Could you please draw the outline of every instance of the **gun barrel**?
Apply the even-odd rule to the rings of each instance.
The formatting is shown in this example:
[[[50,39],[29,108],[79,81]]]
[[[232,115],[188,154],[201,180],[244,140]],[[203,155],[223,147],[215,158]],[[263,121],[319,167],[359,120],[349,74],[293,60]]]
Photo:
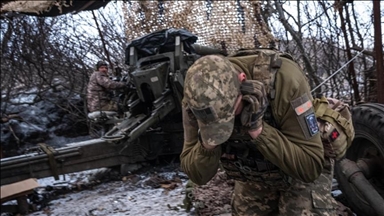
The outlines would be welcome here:
[[[216,54],[227,55],[226,51],[219,49],[211,47],[195,44],[192,45],[192,46],[197,54],[202,55],[207,55]]]
[[[12,165],[19,164],[23,162],[33,163],[35,160],[42,159],[48,160],[47,156],[44,152],[44,154],[34,153],[29,153],[31,154],[26,154],[18,156],[13,157],[5,158],[1,160],[1,170],[5,169],[9,169]],[[68,147],[65,147],[61,148],[55,149],[56,153],[55,152],[55,157],[65,156],[74,152],[78,152],[79,148]]]
[[[56,162],[56,166],[50,162],[50,159],[47,153],[42,152],[38,153],[31,153],[23,155],[1,159],[0,167],[1,171],[1,185],[8,184],[29,178],[41,178],[53,176],[56,170],[58,175],[63,174],[80,171],[114,165],[120,164],[120,159],[116,157],[122,146],[116,146],[100,139],[95,139],[75,143],[71,143],[66,147],[55,149],[54,155],[54,159]]]

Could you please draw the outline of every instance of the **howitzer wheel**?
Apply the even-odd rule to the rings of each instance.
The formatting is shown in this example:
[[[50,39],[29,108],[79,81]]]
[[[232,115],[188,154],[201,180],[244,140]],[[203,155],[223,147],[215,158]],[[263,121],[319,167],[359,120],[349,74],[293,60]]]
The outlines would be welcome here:
[[[381,196],[384,197],[384,104],[368,103],[356,106],[352,110],[354,129],[355,127],[355,137],[351,146],[347,151],[346,158],[355,162],[361,159],[368,161],[374,161],[377,163],[368,164],[369,175],[365,173],[366,178]],[[347,178],[341,171],[340,164],[336,162],[335,174],[339,184],[339,187],[343,193],[347,201],[347,205],[355,212],[359,215],[365,215],[369,216],[378,215],[377,213],[357,189]],[[383,216],[384,212],[383,212],[378,214]]]

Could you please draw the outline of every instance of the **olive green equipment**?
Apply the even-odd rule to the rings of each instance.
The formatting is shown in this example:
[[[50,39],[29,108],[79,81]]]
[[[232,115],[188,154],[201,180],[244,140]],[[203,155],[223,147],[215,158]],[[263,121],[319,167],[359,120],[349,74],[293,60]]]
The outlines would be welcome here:
[[[183,204],[180,207],[185,209],[187,211],[185,212],[190,212],[190,211],[193,207],[193,200],[194,194],[193,196],[194,183],[190,180],[188,180],[186,185],[185,188],[185,196],[183,200]]]
[[[354,136],[354,129],[352,121],[352,116],[350,110],[349,105],[339,100],[332,98],[323,97],[314,99],[313,104],[319,127],[321,137],[324,147],[325,155],[329,157],[333,157],[338,160],[342,158],[345,154],[347,149],[352,143]]]
[[[42,178],[52,176],[58,177],[59,175],[104,167],[111,167],[126,164],[142,162],[156,159],[159,155],[175,155],[181,153],[183,142],[183,131],[181,113],[181,102],[183,95],[184,76],[187,70],[197,59],[204,55],[217,54],[226,54],[221,50],[194,44],[198,37],[184,30],[169,29],[164,31],[155,32],[132,41],[126,49],[125,62],[130,70],[126,71],[130,85],[129,91],[120,92],[118,100],[120,115],[106,120],[110,123],[106,129],[104,135],[99,138],[67,144],[65,147],[50,149],[43,145],[38,145],[34,148],[29,149],[29,154],[1,159],[1,185],[8,184],[30,178]],[[99,67],[107,63],[100,61],[95,67]],[[122,175],[129,172],[121,166]]]

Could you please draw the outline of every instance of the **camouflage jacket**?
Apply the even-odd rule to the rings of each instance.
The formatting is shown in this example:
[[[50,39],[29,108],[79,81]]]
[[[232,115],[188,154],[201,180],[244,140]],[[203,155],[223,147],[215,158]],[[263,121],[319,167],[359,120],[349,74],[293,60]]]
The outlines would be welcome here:
[[[88,110],[89,112],[93,112],[99,110],[103,107],[107,105],[111,100],[109,95],[109,91],[115,89],[117,89],[125,87],[125,83],[121,82],[117,82],[109,79],[108,75],[102,72],[96,71],[91,75],[87,88],[87,104]]]
[[[273,99],[269,101],[272,113],[277,126],[273,127],[263,120],[263,129],[260,135],[252,141],[265,158],[271,162],[288,175],[296,179],[306,182],[312,182],[319,176],[323,169],[324,157],[324,151],[319,133],[315,130],[311,130],[310,126],[315,121],[307,119],[314,116],[314,111],[311,103],[312,99],[309,86],[302,70],[293,60],[281,56],[281,65],[274,76],[274,80]],[[201,185],[206,183],[214,176],[217,171],[222,153],[222,149],[219,146],[212,150],[207,150],[199,143],[198,134],[198,124],[192,113],[188,112],[188,108],[185,101],[183,101],[183,111],[184,143],[183,150],[180,156],[182,168],[194,183]],[[256,79],[264,82],[264,84],[268,89],[268,94],[271,94],[271,90],[270,55],[258,54],[254,55],[232,57],[228,57],[238,71],[242,71],[247,75],[247,79]],[[304,112],[298,112],[304,107]]]

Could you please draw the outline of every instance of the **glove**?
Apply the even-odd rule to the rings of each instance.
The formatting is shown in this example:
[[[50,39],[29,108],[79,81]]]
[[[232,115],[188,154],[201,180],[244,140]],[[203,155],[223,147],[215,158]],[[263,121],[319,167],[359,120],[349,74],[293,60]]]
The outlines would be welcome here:
[[[245,95],[253,95],[257,98],[259,99],[265,97],[266,99],[266,94],[264,85],[262,82],[255,80],[246,80],[242,82],[240,89],[242,94]]]
[[[247,80],[242,83],[241,87],[241,91],[243,95],[244,107],[242,111],[240,120],[243,126],[248,130],[256,130],[260,128],[262,124],[262,120],[266,109],[268,105],[268,101],[266,92],[263,83],[259,81],[255,80]]]
[[[255,96],[251,95],[244,95],[242,100],[244,101],[245,105],[242,111],[241,116],[241,122],[244,127],[248,130],[255,130],[259,128],[262,124],[262,122],[263,112],[259,112],[260,107],[261,107],[259,102],[257,98]]]

